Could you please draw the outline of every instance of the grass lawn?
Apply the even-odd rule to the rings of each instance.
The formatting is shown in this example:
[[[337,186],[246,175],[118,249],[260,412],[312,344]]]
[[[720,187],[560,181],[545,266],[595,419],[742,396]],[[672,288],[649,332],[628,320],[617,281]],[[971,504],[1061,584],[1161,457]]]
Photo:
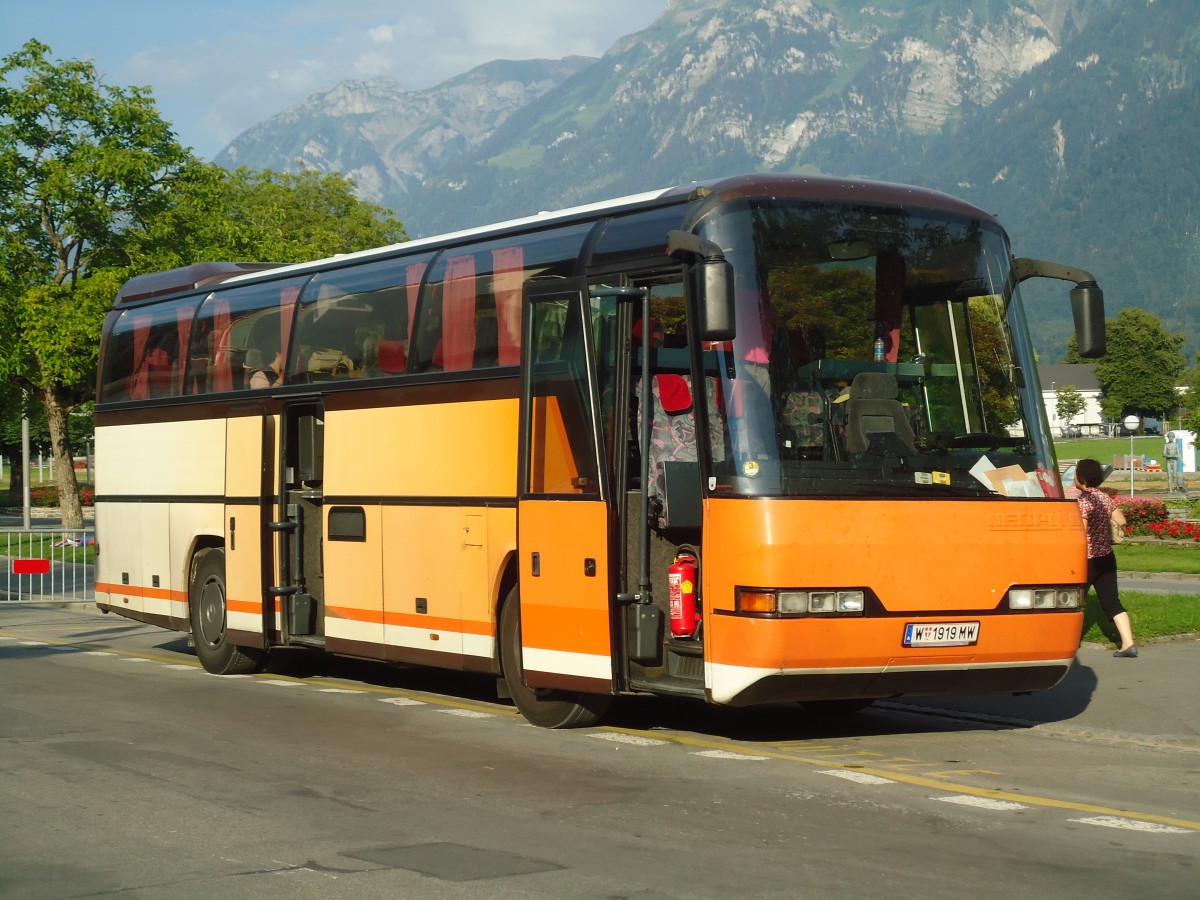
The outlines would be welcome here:
[[[1121,590],[1121,602],[1128,610],[1135,639],[1139,642],[1161,637],[1200,632],[1200,593],[1188,593],[1189,586],[1181,585],[1180,594],[1151,594],[1128,590]],[[1119,571],[1126,571],[1200,574],[1200,544],[1179,546],[1154,542],[1123,543],[1115,548]],[[1100,609],[1094,592],[1090,592],[1086,602],[1083,640],[1116,645],[1117,631]]]
[[[1140,644],[1158,638],[1200,632],[1200,594],[1151,594],[1121,590],[1121,600],[1129,614],[1135,640]],[[1118,637],[1116,629],[1100,609],[1094,590],[1089,594],[1086,602],[1083,641],[1112,644],[1115,648]]]
[[[1094,458],[1103,463],[1112,463],[1114,456],[1130,454],[1130,438],[1083,438],[1054,441],[1055,451],[1059,460],[1069,459]],[[1160,435],[1133,438],[1133,454],[1158,459],[1161,465],[1164,440]]]
[[[1200,541],[1193,546],[1184,546],[1154,541],[1119,544],[1115,549],[1119,571],[1156,572],[1168,572],[1200,575]]]

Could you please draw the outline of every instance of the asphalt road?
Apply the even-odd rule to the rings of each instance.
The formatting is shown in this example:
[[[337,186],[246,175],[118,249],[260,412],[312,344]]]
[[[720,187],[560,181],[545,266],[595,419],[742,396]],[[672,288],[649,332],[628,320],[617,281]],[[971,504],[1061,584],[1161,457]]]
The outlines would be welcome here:
[[[271,673],[238,679],[207,676],[179,636],[77,606],[0,608],[0,897],[584,897],[588,898],[863,897],[1164,897],[1193,896],[1200,853],[1200,710],[1194,689],[1200,643],[1155,644],[1135,661],[1085,646],[1064,685],[1038,696],[888,703],[833,724],[815,721],[794,707],[732,712],[685,702],[626,701],[603,727],[557,733],[533,728],[495,697],[488,679],[299,655],[280,655]]]

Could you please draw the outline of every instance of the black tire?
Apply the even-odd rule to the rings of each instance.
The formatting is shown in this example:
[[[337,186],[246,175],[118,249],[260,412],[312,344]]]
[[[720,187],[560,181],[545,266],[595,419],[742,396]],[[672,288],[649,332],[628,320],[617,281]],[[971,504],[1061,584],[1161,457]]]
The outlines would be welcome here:
[[[253,673],[261,670],[266,654],[261,650],[239,647],[228,641],[226,627],[227,618],[226,601],[225,559],[223,549],[202,550],[194,564],[192,581],[189,587],[189,617],[197,657],[207,672],[220,675]]]
[[[559,729],[590,726],[598,723],[611,704],[611,696],[559,690],[530,688],[524,682],[522,664],[520,618],[520,606],[518,590],[514,587],[510,592],[502,610],[500,620],[500,653],[504,679],[514,704],[527,720],[540,727]]]

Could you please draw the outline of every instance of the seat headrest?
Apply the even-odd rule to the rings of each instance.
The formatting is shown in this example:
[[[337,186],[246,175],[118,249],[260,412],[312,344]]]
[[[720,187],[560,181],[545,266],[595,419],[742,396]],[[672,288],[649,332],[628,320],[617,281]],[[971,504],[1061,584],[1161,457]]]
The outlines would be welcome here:
[[[892,373],[862,372],[855,375],[850,387],[850,400],[895,400],[898,395],[898,385],[895,377]]]
[[[688,381],[682,376],[671,374],[661,374],[656,376],[659,390],[659,399],[664,411],[670,415],[678,415],[687,411],[692,407],[693,401]]]
[[[406,364],[405,341],[399,340],[379,339],[377,344],[378,364],[381,371],[389,374],[405,372]]]

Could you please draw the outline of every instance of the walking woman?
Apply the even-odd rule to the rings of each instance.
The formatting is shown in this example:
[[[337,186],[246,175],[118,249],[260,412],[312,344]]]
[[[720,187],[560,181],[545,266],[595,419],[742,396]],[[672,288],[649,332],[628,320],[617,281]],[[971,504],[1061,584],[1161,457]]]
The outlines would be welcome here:
[[[1094,587],[1102,610],[1112,620],[1119,634],[1120,644],[1113,656],[1118,657],[1133,658],[1138,656],[1138,650],[1134,642],[1129,616],[1119,600],[1116,559],[1113,550],[1110,520],[1116,521],[1123,528],[1126,524],[1125,516],[1110,496],[1098,489],[1105,476],[1101,465],[1096,459],[1081,459],[1075,468],[1075,483],[1078,490],[1078,500],[1085,525],[1088,557],[1087,588]]]

